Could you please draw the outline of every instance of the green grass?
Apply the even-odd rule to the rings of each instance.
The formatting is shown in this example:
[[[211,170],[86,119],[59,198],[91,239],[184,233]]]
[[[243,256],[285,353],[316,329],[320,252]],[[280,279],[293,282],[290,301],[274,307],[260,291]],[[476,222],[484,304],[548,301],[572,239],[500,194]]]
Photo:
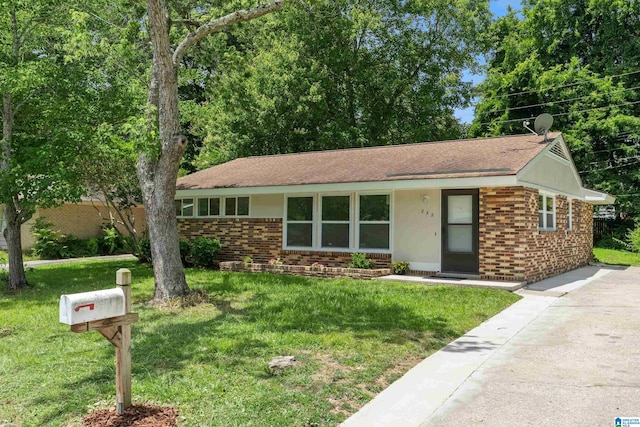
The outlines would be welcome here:
[[[178,407],[182,426],[335,426],[422,359],[519,299],[516,295],[502,291],[370,281],[322,280],[277,275],[226,273],[188,269],[188,281],[193,289],[201,289],[209,294],[211,302],[187,308],[155,307],[146,304],[153,292],[152,270],[130,261],[110,261],[42,267],[27,273],[32,287],[17,294],[0,294],[0,423],[6,421],[26,426],[79,425],[82,416],[97,408],[113,406],[115,395],[114,349],[97,332],[75,334],[58,322],[58,301],[61,294],[114,287],[116,269],[124,267],[132,269],[134,310],[140,314],[140,322],[132,326],[133,402],[150,402]],[[270,376],[266,363],[277,355],[295,355],[300,365],[282,375]]]
[[[635,253],[626,251],[600,248],[594,248],[593,250],[595,258],[600,262],[611,265],[634,266],[640,266],[640,253]]]

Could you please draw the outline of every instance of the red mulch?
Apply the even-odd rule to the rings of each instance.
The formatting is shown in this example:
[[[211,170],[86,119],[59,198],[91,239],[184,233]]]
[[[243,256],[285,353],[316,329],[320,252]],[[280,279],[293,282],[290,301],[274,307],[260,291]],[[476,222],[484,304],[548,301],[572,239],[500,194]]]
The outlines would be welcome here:
[[[83,418],[84,426],[91,427],[172,427],[176,426],[177,420],[177,410],[170,407],[164,407],[147,404],[137,404],[128,408],[122,416],[118,415],[115,408],[97,410]]]

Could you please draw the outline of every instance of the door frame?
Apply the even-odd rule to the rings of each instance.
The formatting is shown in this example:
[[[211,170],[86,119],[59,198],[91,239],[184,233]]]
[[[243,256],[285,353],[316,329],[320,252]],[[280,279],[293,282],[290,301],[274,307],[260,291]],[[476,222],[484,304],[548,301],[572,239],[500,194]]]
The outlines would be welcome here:
[[[479,189],[461,189],[441,190],[441,272],[446,273],[458,273],[475,275],[479,274]],[[447,251],[448,227],[448,196],[452,195],[472,195],[472,253],[468,254],[463,254]],[[464,264],[468,264],[468,269],[466,266],[460,267]]]

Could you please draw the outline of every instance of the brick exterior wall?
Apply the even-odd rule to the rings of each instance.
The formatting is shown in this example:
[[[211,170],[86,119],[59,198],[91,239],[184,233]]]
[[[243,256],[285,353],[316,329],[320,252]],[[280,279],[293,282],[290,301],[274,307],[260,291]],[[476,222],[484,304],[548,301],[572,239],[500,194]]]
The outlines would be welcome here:
[[[591,206],[584,202],[573,200],[572,213],[573,218],[572,231],[568,230],[567,214],[568,210],[567,198],[563,196],[556,196],[556,231],[538,231],[538,190],[524,187],[480,188],[480,222],[479,226],[480,254],[480,277],[489,280],[508,280],[533,282],[565,272],[588,264],[592,257],[592,235],[593,223]]]
[[[267,262],[272,258],[280,257],[280,249],[282,245],[282,219],[242,218],[185,219],[181,218],[177,220],[180,238],[190,240],[200,237],[214,238],[220,240],[222,248],[219,258],[224,261],[242,261],[245,256],[249,256],[256,262]]]
[[[222,245],[222,250],[219,257],[221,261],[242,261],[245,256],[249,256],[257,263],[265,263],[274,258],[280,258],[284,264],[293,265],[310,265],[317,262],[329,267],[346,267],[351,261],[351,253],[341,252],[282,250],[282,219],[244,218],[189,219],[185,218],[178,218],[178,227],[180,238],[190,240],[200,236],[219,239]],[[367,256],[375,262],[376,268],[389,268],[391,261],[391,254],[380,254],[374,253]]]
[[[99,236],[103,226],[109,223],[109,211],[104,204],[97,202],[95,206],[88,203],[66,203],[59,207],[42,209],[38,208],[34,217],[22,226],[22,244],[25,248],[33,246],[35,239],[31,233],[31,227],[34,223],[37,217],[45,217],[48,221],[53,223],[53,229],[65,235],[73,235],[82,239],[86,239]],[[142,235],[146,229],[146,220],[143,206],[132,208],[132,212],[135,218],[135,225],[137,234]],[[127,234],[126,229],[120,225],[116,225],[122,233]],[[113,215],[118,219],[117,214],[113,211]]]

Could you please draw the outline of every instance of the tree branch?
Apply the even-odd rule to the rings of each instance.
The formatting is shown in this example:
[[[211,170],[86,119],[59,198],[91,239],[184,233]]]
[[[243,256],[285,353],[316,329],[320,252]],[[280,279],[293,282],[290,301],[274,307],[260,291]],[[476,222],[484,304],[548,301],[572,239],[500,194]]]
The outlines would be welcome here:
[[[178,67],[183,57],[188,49],[210,34],[214,33],[234,24],[247,21],[258,18],[262,16],[280,9],[286,5],[285,0],[274,0],[271,2],[263,5],[259,5],[252,8],[236,11],[225,16],[220,17],[201,26],[194,31],[188,34],[177,47],[173,55],[172,61],[174,66]]]

